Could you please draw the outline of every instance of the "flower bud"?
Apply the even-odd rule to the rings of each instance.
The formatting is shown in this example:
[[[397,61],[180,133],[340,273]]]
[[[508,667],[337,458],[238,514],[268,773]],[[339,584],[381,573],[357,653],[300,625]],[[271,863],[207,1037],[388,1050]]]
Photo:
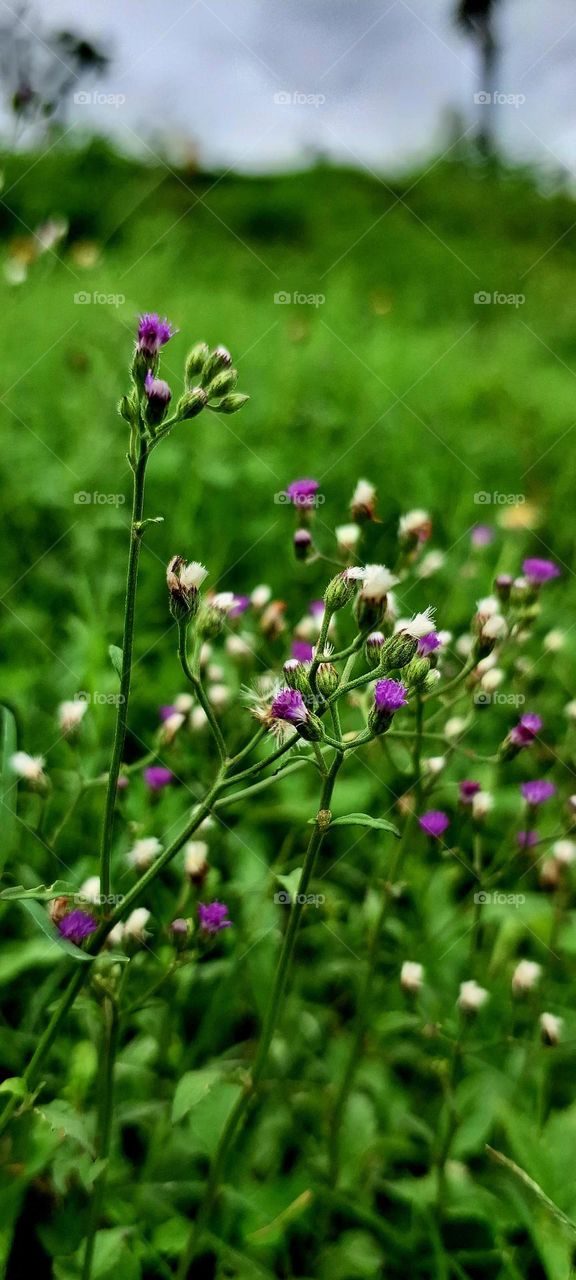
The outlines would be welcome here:
[[[321,662],[317,670],[316,677],[316,686],[321,696],[327,699],[331,697],[337,690],[340,680],[339,674],[335,666],[329,662]]]
[[[209,850],[206,842],[201,840],[192,840],[186,844],[184,852],[184,865],[185,873],[193,885],[200,887],[203,883],[208,871],[208,854]]]
[[[469,980],[460,984],[460,989],[458,1001],[458,1005],[462,1012],[469,1016],[474,1016],[487,1001],[489,997],[488,991],[480,986],[475,980]]]
[[[512,990],[515,995],[522,995],[534,989],[540,981],[542,973],[542,969],[541,965],[534,961],[527,959],[521,959],[517,965],[512,976]]]
[[[196,417],[206,406],[208,397],[204,389],[199,385],[184,393],[177,405],[176,412],[179,419],[186,420]]]
[[[220,398],[230,392],[235,388],[238,378],[238,373],[236,369],[231,368],[220,371],[205,388],[209,399]]]
[[[129,396],[123,395],[118,403],[118,413],[126,421],[132,425],[135,420],[135,408]]]
[[[168,565],[166,577],[170,596],[170,608],[173,615],[177,620],[194,616],[199,606],[199,589],[208,573],[207,569],[198,562],[187,563],[182,556],[173,556]]]
[[[147,372],[144,385],[146,399],[145,410],[145,417],[147,424],[152,426],[159,425],[165,416],[171,399],[171,389],[165,381],[154,377],[151,371]]]
[[[390,638],[383,647],[381,653],[381,670],[386,671],[405,668],[414,657],[418,646],[417,639],[403,632],[399,632]]]
[[[302,561],[307,561],[313,546],[312,537],[308,529],[304,528],[299,528],[294,532],[293,543],[294,551],[296,559]]]
[[[403,990],[410,995],[416,995],[422,989],[424,974],[424,968],[419,962],[409,961],[404,961],[401,968],[400,983]]]
[[[217,413],[231,414],[235,413],[241,409],[248,401],[251,398],[245,394],[232,392],[216,403],[208,406]]]
[[[171,923],[169,929],[170,939],[177,951],[182,951],[186,949],[193,931],[192,921],[181,918],[176,918]]]
[[[221,633],[225,625],[228,614],[228,609],[222,607],[214,601],[204,601],[199,610],[197,616],[196,625],[197,631],[202,640],[206,640],[210,641],[216,639]]]
[[[305,696],[310,696],[310,688],[306,664],[295,658],[291,658],[284,663],[283,670],[286,685],[293,690],[297,690]]]
[[[232,358],[229,351],[223,346],[219,346],[209,353],[205,361],[202,372],[202,384],[205,388],[219,372],[229,369],[232,365]]]
[[[409,688],[416,690],[424,690],[430,669],[430,662],[428,658],[419,657],[415,656],[403,669],[403,678]]]
[[[185,381],[187,387],[194,384],[199,375],[201,375],[210,354],[208,345],[204,342],[198,342],[191,350],[186,358],[185,367]]]
[[[363,576],[363,570],[356,567],[350,567],[332,579],[326,588],[323,599],[327,610],[332,613],[342,608],[351,601]]]
[[[394,680],[384,679],[377,682],[374,689],[374,701],[368,717],[368,724],[372,734],[381,735],[389,730],[395,713],[403,706],[407,704],[408,698],[408,690],[400,683]]]
[[[351,514],[354,521],[358,523],[363,523],[373,519],[376,502],[376,491],[375,486],[370,482],[362,479],[358,481],[353,494],[350,505]]]
[[[368,665],[372,668],[376,668],[381,665],[382,657],[382,652],[386,639],[384,633],[380,631],[376,631],[369,634],[366,640],[364,649],[365,655]]]
[[[563,1019],[548,1012],[543,1012],[540,1017],[540,1021],[541,1039],[544,1044],[550,1046],[556,1046],[560,1042],[562,1035],[563,1023]]]

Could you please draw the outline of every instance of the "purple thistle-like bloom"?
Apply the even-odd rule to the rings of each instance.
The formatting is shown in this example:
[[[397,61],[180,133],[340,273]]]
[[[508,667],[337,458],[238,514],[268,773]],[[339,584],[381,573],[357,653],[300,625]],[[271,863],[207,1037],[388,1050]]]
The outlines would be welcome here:
[[[156,765],[152,765],[145,768],[143,772],[144,779],[148,787],[153,791],[160,790],[171,783],[173,779],[173,774],[169,769],[163,766]]]
[[[534,780],[521,784],[521,793],[530,806],[535,806],[541,804],[553,796],[556,792],[556,788],[554,784],[545,780]]]
[[[74,909],[58,921],[57,928],[62,937],[78,945],[87,937],[97,930],[97,923],[93,916],[79,909]]]
[[[161,379],[155,377],[149,369],[145,378],[144,388],[148,403],[147,415],[149,420],[156,424],[160,424],[170,402],[172,394],[168,383]]]
[[[521,831],[517,833],[517,843],[522,848],[529,848],[537,844],[539,838],[538,834],[534,829],[529,831]]]
[[[521,716],[519,723],[511,731],[509,735],[510,742],[516,747],[520,748],[530,746],[538,733],[542,727],[542,721],[541,717],[534,713],[527,713]]]
[[[228,619],[240,616],[250,607],[251,601],[250,596],[244,595],[235,595],[232,606],[227,611]]]
[[[533,586],[539,586],[548,581],[560,576],[560,570],[554,562],[546,559],[538,558],[528,558],[523,561],[522,569],[525,576]]]
[[[481,791],[481,784],[474,780],[462,780],[459,785],[459,794],[461,802],[465,804],[471,804],[474,797],[477,794]]]
[[[232,922],[227,918],[229,909],[225,904],[215,901],[209,904],[198,904],[198,911],[200,922],[200,927],[205,934],[214,935],[224,929],[232,926]]]
[[[418,656],[427,656],[441,646],[441,641],[436,632],[432,631],[419,639],[417,652]]]
[[[494,538],[494,531],[491,525],[484,524],[478,524],[473,527],[471,533],[471,542],[474,547],[483,547],[491,544]]]
[[[315,496],[319,488],[319,482],[309,478],[304,478],[293,481],[286,489],[285,493],[288,498],[294,505],[299,506],[309,507],[313,505]]]
[[[297,726],[308,718],[308,712],[301,693],[297,689],[285,688],[278,693],[272,704],[271,713],[275,719],[283,720]]]
[[[137,350],[154,357],[161,348],[168,342],[175,332],[165,317],[162,321],[157,313],[145,313],[140,316],[138,328],[138,335]]]
[[[382,679],[375,684],[374,695],[375,706],[377,711],[392,714],[408,703],[408,691],[401,683],[392,679]]]
[[[164,705],[159,708],[159,716],[161,721],[163,722],[169,719],[170,716],[176,713],[176,707],[169,705]]]
[[[313,656],[313,647],[309,642],[296,639],[292,641],[291,650],[291,656],[301,662],[308,662],[312,660]]]
[[[446,830],[449,825],[449,818],[443,811],[431,810],[422,815],[418,820],[421,828],[426,834],[432,837],[440,838]]]

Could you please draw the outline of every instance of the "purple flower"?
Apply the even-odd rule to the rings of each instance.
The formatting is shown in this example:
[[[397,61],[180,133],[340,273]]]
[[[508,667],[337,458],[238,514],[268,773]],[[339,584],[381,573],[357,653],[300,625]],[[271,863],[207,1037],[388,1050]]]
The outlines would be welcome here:
[[[534,829],[529,831],[520,831],[517,835],[517,842],[521,848],[528,848],[537,844],[539,838],[537,833]]]
[[[198,911],[200,922],[200,927],[205,934],[214,935],[226,928],[231,927],[232,923],[227,917],[229,909],[225,904],[215,901],[209,904],[198,904]]]
[[[523,561],[522,569],[525,576],[533,586],[539,586],[548,581],[560,576],[560,570],[554,562],[546,559],[536,558],[528,558]]]
[[[232,606],[228,609],[227,614],[229,619],[242,615],[249,607],[251,603],[250,596],[242,595],[235,595]]]
[[[176,707],[169,705],[164,705],[159,708],[159,717],[162,722],[166,721],[168,718],[176,712]]]
[[[521,793],[530,806],[535,806],[544,802],[553,796],[556,792],[556,788],[554,784],[545,780],[534,780],[521,784]]]
[[[62,937],[78,945],[87,937],[95,931],[97,927],[97,923],[93,916],[79,909],[74,909],[69,913],[58,921],[57,927]]]
[[[419,639],[417,652],[419,656],[427,656],[441,646],[441,641],[436,632],[432,631]]]
[[[156,356],[159,351],[174,335],[175,331],[165,318],[162,321],[155,311],[145,311],[138,321],[138,351],[145,351],[147,356]]]
[[[443,811],[431,810],[424,814],[418,819],[421,829],[428,835],[436,838],[440,838],[446,830],[449,825],[449,818]]]
[[[521,718],[518,724],[511,731],[509,735],[509,739],[513,746],[519,748],[530,746],[538,733],[542,727],[542,722],[541,717],[534,713],[526,713]]]
[[[293,538],[293,543],[295,558],[301,560],[306,560],[312,546],[312,538],[308,529],[300,528],[295,531]]]
[[[143,313],[139,320],[137,350],[151,356],[155,356],[162,346],[166,344],[175,333],[167,319],[161,320],[157,313]]]
[[[401,683],[392,679],[382,679],[375,684],[374,695],[375,706],[377,711],[392,714],[407,703],[408,699],[408,691]]]
[[[154,377],[152,371],[148,370],[145,380],[144,388],[148,403],[147,410],[147,420],[155,424],[160,424],[165,414],[172,395],[168,382]]]
[[[297,689],[285,688],[278,693],[272,704],[271,713],[275,719],[283,720],[297,726],[308,718],[308,712],[301,693]]]
[[[321,620],[324,614],[326,606],[324,600],[315,600],[309,603],[309,613],[314,617]]]
[[[291,656],[301,662],[308,662],[312,660],[313,656],[313,648],[311,644],[305,641],[296,639],[292,641],[291,650]]]
[[[288,498],[294,505],[298,506],[309,507],[314,505],[314,498],[319,488],[319,483],[315,480],[307,478],[303,478],[294,481],[286,488],[285,493]]]
[[[173,779],[173,774],[168,768],[157,765],[152,765],[145,768],[143,772],[144,779],[149,788],[153,791],[157,791],[170,784]]]
[[[471,542],[474,547],[483,547],[488,545],[494,540],[494,531],[491,525],[484,524],[478,524],[473,527],[471,533]]]
[[[463,804],[471,804],[474,797],[477,794],[481,791],[481,784],[474,780],[462,780],[459,785],[459,793],[460,799]]]

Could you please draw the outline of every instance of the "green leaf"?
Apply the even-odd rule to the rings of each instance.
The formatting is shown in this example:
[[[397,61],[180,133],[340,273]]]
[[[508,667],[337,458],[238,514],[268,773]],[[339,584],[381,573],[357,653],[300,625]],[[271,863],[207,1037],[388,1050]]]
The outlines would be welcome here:
[[[110,643],[108,651],[114,670],[120,679],[122,675],[123,653],[122,648]]]
[[[22,907],[26,910],[42,933],[61,951],[78,961],[92,963],[95,957],[84,952],[73,943],[62,937],[39,902],[31,900],[20,900]]]
[[[213,1069],[204,1069],[185,1073],[178,1082],[175,1093],[172,1110],[172,1122],[177,1123],[192,1109],[207,1096],[213,1086],[221,1077],[220,1072]]]
[[[0,1093],[7,1093],[22,1098],[26,1097],[27,1093],[27,1088],[23,1077],[9,1077],[0,1084]]]
[[[284,888],[291,899],[296,895],[298,888],[302,872],[302,867],[296,867],[289,873],[285,875],[277,874],[275,878]]]
[[[400,833],[397,827],[392,823],[385,819],[376,817],[363,813],[352,813],[333,818],[330,823],[330,828],[337,827],[360,826],[380,830],[388,831],[399,837]],[[312,826],[316,820],[310,819],[308,824]]]
[[[16,832],[17,816],[17,786],[15,777],[10,767],[10,759],[17,748],[17,737],[16,722],[13,714],[9,708],[2,705],[0,709],[0,800],[3,816],[3,834],[2,851],[0,855],[0,871],[13,846]]]
[[[491,1158],[499,1165],[509,1172],[520,1185],[528,1192],[530,1197],[546,1210],[547,1214],[564,1228],[571,1236],[576,1241],[576,1225],[543,1190],[540,1185],[516,1164],[502,1153],[487,1144],[486,1149]]]
[[[19,901],[26,900],[48,901],[61,896],[70,896],[76,892],[75,888],[67,882],[57,881],[49,886],[41,885],[28,889],[21,885],[6,888],[0,892],[0,899],[5,900]]]

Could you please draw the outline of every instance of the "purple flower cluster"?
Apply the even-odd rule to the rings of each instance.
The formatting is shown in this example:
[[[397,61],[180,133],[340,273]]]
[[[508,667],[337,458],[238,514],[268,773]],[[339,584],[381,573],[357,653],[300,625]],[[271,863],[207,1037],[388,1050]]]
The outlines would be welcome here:
[[[165,317],[162,321],[157,313],[143,313],[139,319],[137,347],[138,351],[150,356],[156,356],[161,348],[168,342],[175,332]]]
[[[530,806],[536,806],[551,798],[556,793],[556,788],[554,784],[545,780],[533,780],[521,784],[521,793]]]
[[[545,559],[535,557],[524,559],[522,567],[523,573],[531,585],[537,587],[560,576],[560,570],[556,564],[552,561]]]
[[[296,726],[300,724],[308,718],[308,712],[301,693],[297,689],[283,688],[277,695],[272,704],[271,713],[274,718]]]
[[[519,722],[511,731],[509,735],[510,742],[516,747],[520,748],[530,746],[541,729],[542,725],[541,717],[534,713],[525,713],[521,718]]]
[[[145,768],[143,772],[144,780],[151,791],[157,791],[171,784],[173,780],[173,774],[169,769],[163,766],[153,765]]]
[[[315,496],[319,488],[319,484],[316,480],[308,478],[302,478],[294,481],[286,487],[285,494],[291,503],[299,507],[310,507],[314,505]]]
[[[427,656],[441,646],[441,641],[438,635],[434,630],[419,639],[417,652],[419,656]]]
[[[97,923],[93,916],[79,909],[74,909],[58,921],[57,928],[63,938],[78,945],[95,931],[97,927]]]
[[[198,904],[198,911],[201,931],[207,935],[215,935],[224,929],[232,926],[232,922],[227,918],[229,909],[225,904],[215,901],[209,904]]]
[[[418,820],[421,828],[428,836],[435,838],[441,838],[449,825],[449,818],[443,811],[437,810],[430,810],[423,814]]]
[[[376,711],[392,714],[408,703],[408,691],[401,683],[391,679],[382,679],[375,684],[374,697]]]
[[[459,793],[460,799],[463,804],[471,804],[474,798],[481,790],[481,784],[474,780],[462,780],[459,785]]]

